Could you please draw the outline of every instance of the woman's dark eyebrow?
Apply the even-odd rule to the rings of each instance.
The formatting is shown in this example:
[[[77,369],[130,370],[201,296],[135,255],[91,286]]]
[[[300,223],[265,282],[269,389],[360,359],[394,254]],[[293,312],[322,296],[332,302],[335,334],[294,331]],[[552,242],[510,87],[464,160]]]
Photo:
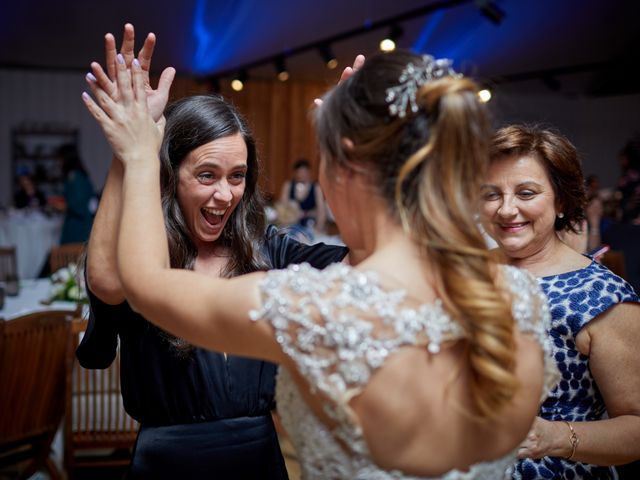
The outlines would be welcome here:
[[[198,165],[197,168],[208,167],[206,168],[220,169],[222,168],[220,164],[213,161],[207,161]],[[249,169],[246,163],[240,163],[242,164],[238,164],[231,167],[230,170],[238,170],[240,169],[245,170]]]

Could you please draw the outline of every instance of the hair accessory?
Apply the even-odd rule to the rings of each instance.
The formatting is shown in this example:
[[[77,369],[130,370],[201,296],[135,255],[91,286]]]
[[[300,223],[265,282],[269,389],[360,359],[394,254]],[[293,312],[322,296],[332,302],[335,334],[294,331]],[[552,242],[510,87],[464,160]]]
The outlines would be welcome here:
[[[423,65],[415,65],[411,61],[403,70],[399,78],[399,85],[387,88],[386,93],[386,101],[389,105],[389,112],[391,116],[405,117],[408,103],[412,112],[416,113],[419,108],[416,102],[416,94],[419,88],[427,82],[449,76],[456,77],[460,77],[463,75],[456,72],[451,68],[452,60],[448,59],[436,59],[430,55],[422,55]]]

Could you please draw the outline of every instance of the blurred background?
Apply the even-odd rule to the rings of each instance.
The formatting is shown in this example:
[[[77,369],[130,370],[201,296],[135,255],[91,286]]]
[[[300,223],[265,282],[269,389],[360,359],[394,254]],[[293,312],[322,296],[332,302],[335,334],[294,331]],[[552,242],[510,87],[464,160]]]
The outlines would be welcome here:
[[[179,71],[172,97],[215,90],[232,99],[247,116],[257,137],[265,170],[263,189],[277,197],[297,158],[308,158],[315,176],[317,172],[317,155],[308,115],[313,100],[336,82],[342,69],[351,63],[357,53],[373,54],[383,39],[392,36],[398,46],[453,59],[456,67],[480,81],[491,93],[489,104],[497,126],[514,121],[534,121],[552,124],[573,140],[583,157],[585,174],[597,175],[601,188],[613,187],[620,172],[618,154],[626,141],[640,129],[640,83],[637,78],[640,3],[632,0],[449,0],[371,0],[349,1],[251,0],[165,0],[56,1],[27,0],[1,3],[0,14],[0,206],[11,207],[19,173],[29,172],[51,196],[60,195],[60,174],[53,153],[61,143],[75,142],[98,195],[106,175],[111,154],[100,132],[80,101],[80,93],[85,89],[84,76],[91,61],[103,59],[103,34],[112,31],[119,41],[125,21],[134,23],[139,41],[151,30],[158,38],[153,68],[156,73],[171,65]],[[231,81],[239,77],[245,82],[242,91],[232,91]]]
[[[104,62],[103,34],[113,32],[119,44],[125,22],[135,24],[138,50],[148,31],[157,34],[151,83],[167,65],[178,69],[171,99],[199,93],[216,92],[231,100],[246,116],[256,138],[264,172],[260,183],[271,201],[267,214],[270,222],[293,226],[291,231],[303,241],[341,243],[329,210],[318,209],[311,215],[304,211],[304,197],[317,195],[319,206],[323,195],[315,186],[319,158],[310,119],[313,101],[331,88],[359,52],[370,56],[381,49],[402,48],[452,59],[456,69],[478,80],[496,127],[515,122],[533,122],[555,127],[573,141],[581,155],[590,201],[601,203],[603,240],[611,244],[619,259],[616,271],[640,289],[640,52],[640,3],[636,0],[256,0],[82,0],[23,0],[0,3],[0,260],[6,256],[10,268],[0,275],[0,318],[11,320],[33,306],[43,310],[43,302],[78,313],[77,298],[70,298],[66,289],[76,283],[63,282],[65,288],[52,296],[48,276],[64,265],[79,262],[111,160],[110,148],[80,99],[91,61]],[[56,459],[71,474],[79,464],[73,452],[83,446],[77,413],[77,396],[87,384],[75,366],[72,380],[60,383],[58,398],[66,397],[65,439],[59,430],[53,448]],[[118,470],[102,474],[104,461],[77,478],[121,478],[135,434],[135,425],[117,420],[129,429],[112,444],[103,441],[98,448],[109,446],[108,458]],[[112,409],[124,418],[116,372],[107,383],[93,376],[93,385],[106,385],[111,390],[94,394],[115,403]],[[292,447],[282,439],[291,479],[299,477]],[[624,197],[633,214],[623,216]],[[0,478],[16,478],[14,472],[0,472]],[[57,478],[38,472],[35,479]],[[79,322],[74,339],[85,327]]]

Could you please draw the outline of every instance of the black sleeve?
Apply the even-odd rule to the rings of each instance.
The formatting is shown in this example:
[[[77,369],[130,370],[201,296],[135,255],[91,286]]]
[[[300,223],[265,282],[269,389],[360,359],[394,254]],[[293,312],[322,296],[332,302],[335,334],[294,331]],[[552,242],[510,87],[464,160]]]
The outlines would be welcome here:
[[[81,342],[75,352],[81,366],[88,369],[104,369],[110,366],[116,355],[119,320],[128,306],[127,302],[117,305],[110,305],[103,302],[87,288],[90,310],[88,325]],[[85,271],[85,285],[86,281],[86,268]]]
[[[321,269],[333,263],[342,261],[348,252],[348,248],[341,246],[328,245],[321,243],[311,245],[307,245],[299,242],[284,233],[279,231],[275,226],[271,225],[267,229],[264,247],[266,255],[270,261],[272,268],[277,269],[285,268],[291,264],[309,263],[313,267]]]

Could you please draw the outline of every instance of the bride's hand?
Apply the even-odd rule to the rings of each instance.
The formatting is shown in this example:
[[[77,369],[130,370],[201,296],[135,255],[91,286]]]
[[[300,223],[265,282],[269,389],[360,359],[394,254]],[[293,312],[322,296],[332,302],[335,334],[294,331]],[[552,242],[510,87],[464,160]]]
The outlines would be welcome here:
[[[95,101],[84,91],[82,97],[86,107],[100,125],[114,153],[127,166],[144,162],[153,162],[156,166],[158,162],[157,156],[161,144],[164,126],[164,116],[156,123],[150,114],[145,89],[145,74],[138,59],[132,59],[131,70],[127,68],[123,55],[118,53],[115,68],[117,93],[113,99],[98,82],[94,81],[89,82]]]
[[[175,69],[168,67],[162,73],[159,80],[157,90],[151,87],[149,76],[150,67],[156,41],[156,36],[149,32],[138,55],[138,60],[143,73],[144,88],[150,112],[156,122],[161,118],[168,99],[169,91],[175,76]],[[89,83],[95,81],[116,101],[119,95],[116,81],[116,65],[117,51],[115,37],[108,32],[105,36],[105,63],[107,74],[99,63],[95,62],[91,64],[92,73],[86,77]],[[132,24],[127,23],[124,27],[122,44],[120,52],[128,69],[131,67],[134,56],[135,32]]]
[[[354,60],[353,66],[347,66],[343,71],[338,82],[338,85],[343,82],[350,78],[354,74],[363,66],[365,62],[365,58],[363,54],[358,54]],[[318,107],[322,105],[322,99],[316,98],[314,101],[315,106]]]

